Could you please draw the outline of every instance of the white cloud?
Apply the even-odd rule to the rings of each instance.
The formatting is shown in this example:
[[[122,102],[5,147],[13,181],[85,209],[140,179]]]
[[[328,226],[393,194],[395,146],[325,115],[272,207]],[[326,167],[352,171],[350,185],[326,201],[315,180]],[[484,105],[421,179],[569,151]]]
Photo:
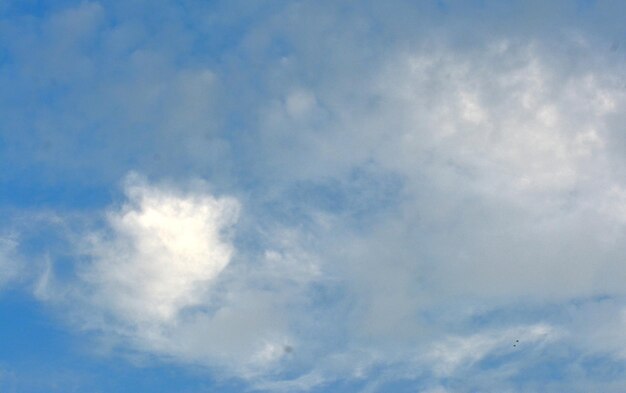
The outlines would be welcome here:
[[[475,363],[498,350],[501,354],[524,349],[530,345],[544,344],[559,338],[559,334],[554,327],[547,325],[535,325],[507,329],[502,331],[481,332],[472,336],[449,337],[433,345],[423,360],[425,360],[439,377],[451,376],[458,372],[459,368],[470,369]]]
[[[321,230],[318,251],[326,271],[339,278],[351,306],[341,321],[349,344],[341,350],[362,346],[377,354],[371,364],[404,364],[412,351],[400,349],[401,345],[422,347],[428,338],[437,337],[468,316],[466,308],[478,305],[487,309],[528,302],[535,305],[603,294],[624,294],[624,233],[622,192],[626,185],[614,168],[619,166],[609,149],[615,126],[611,119],[624,109],[626,96],[621,86],[615,83],[615,67],[601,62],[585,62],[596,50],[570,41],[557,51],[547,42],[520,42],[504,40],[498,45],[485,44],[462,50],[442,43],[420,45],[390,57],[376,77],[343,88],[339,82],[312,88],[317,104],[327,112],[329,121],[320,129],[289,121],[288,110],[275,105],[268,109],[267,119],[280,119],[284,123],[266,122],[262,131],[272,135],[271,143],[288,141],[294,150],[287,155],[273,154],[271,159],[281,161],[287,181],[321,183],[328,177],[347,181],[349,169],[375,164],[383,174],[400,176],[405,188],[384,214],[355,229],[346,219],[352,205],[339,212],[326,211],[332,224]],[[461,364],[474,362],[504,344],[506,334],[486,329],[473,338],[454,345],[470,345],[464,353],[449,352],[450,374],[455,372],[453,357]],[[419,317],[424,314],[437,316],[435,323]],[[557,320],[565,331],[576,328]],[[514,363],[518,370],[528,365]]]
[[[93,236],[80,247],[91,262],[79,271],[89,304],[115,323],[97,321],[98,328],[126,337],[138,349],[188,362],[223,368],[272,389],[303,388],[347,375],[360,379],[376,367],[410,369],[416,365],[414,347],[430,351],[428,366],[438,378],[451,378],[502,347],[514,334],[536,344],[553,336],[552,328],[486,330],[467,337],[447,339],[446,321],[468,318],[461,306],[478,302],[488,309],[518,301],[552,301],[592,295],[600,291],[619,293],[624,271],[620,264],[623,221],[620,217],[623,182],[611,174],[607,145],[607,118],[625,104],[623,94],[602,82],[599,71],[559,73],[553,63],[560,61],[537,44],[509,44],[457,52],[443,45],[432,52],[418,48],[391,58],[377,77],[357,88],[379,100],[372,109],[338,99],[347,92],[290,90],[265,108],[261,133],[272,136],[267,143],[293,146],[292,154],[281,155],[269,144],[258,149],[282,165],[289,174],[278,179],[287,190],[291,182],[315,182],[326,176],[348,182],[344,168],[358,168],[368,161],[380,169],[379,175],[393,174],[403,180],[403,193],[384,215],[372,217],[367,228],[355,228],[341,221],[344,213],[303,208],[311,222],[297,230],[274,230],[266,237],[254,234],[262,244],[260,253],[241,254],[233,260],[233,245],[220,232],[234,224],[236,202],[215,198],[204,192],[187,194],[171,188],[131,182],[127,187],[129,202],[107,214],[109,230]],[[307,301],[316,290],[333,292],[336,297]],[[275,202],[299,205],[283,195],[263,196]],[[444,322],[428,322],[419,318],[422,313],[435,315]],[[281,372],[287,370],[297,378],[284,380]],[[430,350],[425,341],[433,339],[440,343]],[[248,221],[261,216],[259,212],[251,212]],[[307,238],[315,251],[302,246]],[[319,132],[319,121],[330,127]]]
[[[46,37],[29,37],[19,27],[12,35],[19,46],[39,49],[22,53],[23,80],[74,81],[60,95],[56,110],[38,117],[37,130],[52,142],[40,161],[65,176],[67,167],[103,185],[135,165],[157,177],[199,175],[218,182],[239,199],[215,197],[206,186],[184,188],[132,178],[125,184],[126,201],[109,209],[100,228],[75,235],[76,278],[55,280],[53,260],[35,289],[41,300],[58,300],[82,325],[130,345],[132,349],[253,379],[258,387],[277,390],[306,389],[332,379],[369,377],[374,370],[424,368],[441,378],[453,378],[506,346],[516,335],[536,344],[550,341],[557,328],[545,323],[510,329],[507,319],[491,321],[497,328],[470,327],[465,337],[451,334],[455,327],[476,315],[467,309],[498,310],[527,302],[534,305],[602,294],[624,294],[626,183],[620,173],[622,151],[613,144],[623,125],[614,118],[624,111],[625,94],[617,80],[624,67],[611,65],[587,37],[557,42],[497,37],[465,45],[413,28],[418,12],[390,2],[369,5],[385,16],[373,18],[358,11],[338,13],[334,6],[297,3],[259,20],[239,41],[211,61],[186,57],[214,35],[203,13],[181,17],[181,8],[158,8],[158,27],[116,15],[135,10],[86,3],[55,16],[46,24]],[[578,338],[585,350],[624,355],[621,317],[613,320],[593,306],[587,315],[601,315],[610,339],[598,340],[590,327]],[[246,203],[246,237],[238,243],[232,234],[241,203]],[[86,148],[65,130],[92,130],[99,149]],[[83,47],[96,34],[104,49],[97,67]],[[0,273],[8,260],[14,245],[0,247]],[[381,28],[396,42],[392,45],[377,39]],[[28,145],[17,135],[6,136],[13,146]],[[353,175],[364,168],[373,169],[366,181]],[[68,152],[80,152],[80,159],[56,160]],[[202,40],[187,30],[187,24],[203,30]],[[388,178],[397,179],[398,187],[381,187]],[[416,355],[417,348],[426,352],[429,363]],[[527,316],[538,324],[550,317]],[[108,14],[118,24],[105,27]]]
[[[513,45],[504,52],[480,48],[466,53],[440,49],[435,54],[418,51],[390,64],[388,73],[380,81],[379,91],[394,105],[386,108],[401,118],[397,135],[403,138],[391,138],[389,144],[395,157],[381,158],[409,175],[436,169],[445,170],[444,165],[454,166],[466,172],[456,174],[463,186],[475,187],[481,193],[504,193],[518,199],[529,193],[563,191],[579,185],[602,170],[602,136],[607,114],[613,111],[618,102],[623,105],[623,93],[612,86],[604,85],[595,74],[561,73],[549,64],[550,56],[535,45]],[[435,159],[429,164],[440,167],[408,172],[430,155]]]
[[[538,297],[589,295],[607,288],[608,276],[601,283],[594,278],[601,270],[598,266],[613,263],[608,255],[619,249],[619,243],[605,241],[616,236],[615,226],[621,227],[618,197],[626,185],[620,177],[613,175],[611,159],[607,149],[611,116],[626,104],[624,92],[604,75],[605,70],[592,68],[581,71],[567,69],[564,59],[538,44],[511,44],[494,52],[488,46],[466,50],[452,50],[443,46],[412,51],[389,62],[388,68],[375,83],[382,107],[364,118],[387,119],[391,126],[379,129],[370,126],[367,131],[380,134],[380,144],[371,155],[381,165],[405,177],[407,190],[402,216],[393,218],[412,227],[414,239],[429,239],[417,253],[433,260],[430,279],[440,280],[436,287],[448,288],[458,294]],[[613,200],[612,207],[605,210],[607,200]],[[363,129],[354,129],[355,138]]]
[[[111,232],[91,235],[82,246],[84,253],[92,260],[80,273],[82,280],[92,286],[94,302],[124,321],[133,324],[159,324],[173,321],[181,310],[200,303],[206,286],[220,274],[230,261],[233,251],[226,232],[236,219],[238,206],[234,200],[213,198],[209,195],[196,194],[180,195],[171,190],[152,187],[133,176],[127,180],[125,191],[129,199],[119,210],[110,211],[106,216]]]
[[[298,339],[290,332],[296,316],[307,316],[304,308],[291,312],[296,306],[308,302],[305,296],[309,283],[321,275],[314,260],[298,247],[293,234],[284,231],[272,248],[262,252],[257,261],[245,259],[236,252],[233,242],[234,228],[240,209],[239,202],[233,198],[212,196],[204,183],[193,183],[185,189],[166,184],[151,184],[139,176],[131,173],[124,183],[125,202],[106,211],[102,228],[70,236],[78,259],[75,277],[54,277],[54,263],[45,269],[34,290],[40,300],[53,302],[66,311],[72,322],[87,330],[99,331],[115,345],[121,344],[131,351],[155,355],[189,364],[197,364],[243,378],[256,379],[279,374],[294,351],[300,351]]]

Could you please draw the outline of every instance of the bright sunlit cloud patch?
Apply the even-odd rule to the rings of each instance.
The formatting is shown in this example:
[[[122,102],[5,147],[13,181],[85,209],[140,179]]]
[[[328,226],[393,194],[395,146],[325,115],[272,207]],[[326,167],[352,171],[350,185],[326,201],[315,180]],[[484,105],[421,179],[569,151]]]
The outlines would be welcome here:
[[[152,186],[133,175],[126,179],[125,192],[129,200],[118,209],[109,211],[106,216],[110,231],[90,234],[80,246],[90,262],[80,271],[81,279],[90,286],[93,293],[93,302],[125,322],[132,324],[157,324],[173,322],[181,310],[202,303],[204,293],[210,284],[230,262],[233,251],[228,232],[237,219],[238,205],[235,200],[226,198],[216,199],[209,194],[191,193],[186,195],[171,189]]]

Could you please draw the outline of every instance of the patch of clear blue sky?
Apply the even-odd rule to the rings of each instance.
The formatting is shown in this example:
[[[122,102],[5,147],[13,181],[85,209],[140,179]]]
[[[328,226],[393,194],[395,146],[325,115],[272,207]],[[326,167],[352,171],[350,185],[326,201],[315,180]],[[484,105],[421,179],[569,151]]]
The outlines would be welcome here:
[[[120,356],[98,355],[93,352],[94,338],[86,334],[74,333],[48,310],[35,300],[17,291],[8,290],[0,298],[0,314],[2,322],[0,329],[0,390],[4,393],[20,393],[119,392],[202,392],[219,390],[221,392],[239,392],[245,389],[242,384],[232,381],[214,382],[206,371],[172,364],[167,364],[152,360],[136,363]]]
[[[131,361],[127,358],[110,354],[98,355],[93,352],[94,338],[90,335],[73,332],[40,303],[20,292],[8,290],[0,298],[0,316],[3,316],[0,331],[0,390],[4,393],[105,393],[114,392],[127,393],[144,392],[167,393],[241,392],[250,390],[244,383],[231,380],[214,380],[207,371],[189,366],[163,362],[145,357],[142,361]],[[312,392],[357,392],[370,386],[372,382],[367,379],[336,381],[317,388]],[[413,392],[425,383],[415,380],[402,380],[377,383],[377,391],[398,393]]]

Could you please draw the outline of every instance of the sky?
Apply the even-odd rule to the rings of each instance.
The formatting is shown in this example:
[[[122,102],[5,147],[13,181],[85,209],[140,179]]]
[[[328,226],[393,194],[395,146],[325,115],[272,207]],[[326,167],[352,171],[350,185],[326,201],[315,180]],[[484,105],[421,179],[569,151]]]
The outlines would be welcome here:
[[[76,1],[7,0],[0,2],[0,392],[361,392],[626,392],[626,2],[616,0],[494,1],[476,0],[298,1],[182,0]]]

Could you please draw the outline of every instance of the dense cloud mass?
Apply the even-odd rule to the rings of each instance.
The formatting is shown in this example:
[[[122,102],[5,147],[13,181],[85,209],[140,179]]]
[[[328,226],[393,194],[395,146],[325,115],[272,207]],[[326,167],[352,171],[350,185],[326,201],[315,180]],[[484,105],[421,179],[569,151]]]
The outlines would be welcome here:
[[[137,324],[164,323],[176,317],[180,309],[199,304],[201,291],[229,264],[233,247],[220,238],[225,226],[233,225],[237,207],[234,201],[212,199],[209,195],[181,197],[142,185],[129,184],[126,191],[131,201],[120,208],[121,212],[112,212],[107,215],[107,220],[113,234],[92,234],[85,239],[84,252],[92,262],[81,273],[81,277],[90,285],[95,287],[96,302],[104,302],[103,307],[108,308],[122,319]]]
[[[621,3],[567,2],[507,2],[497,5],[426,2],[271,2],[254,6],[237,2],[67,2],[36,11],[10,2],[0,7],[0,84],[10,87],[0,93],[0,151],[6,168],[0,179],[9,190],[0,201],[8,218],[0,238],[0,289],[14,282],[56,314],[66,330],[89,334],[107,353],[203,370],[210,380],[234,379],[259,391],[399,391],[454,392],[477,391],[623,391],[626,339],[626,160],[623,126],[626,112],[626,56]]]

